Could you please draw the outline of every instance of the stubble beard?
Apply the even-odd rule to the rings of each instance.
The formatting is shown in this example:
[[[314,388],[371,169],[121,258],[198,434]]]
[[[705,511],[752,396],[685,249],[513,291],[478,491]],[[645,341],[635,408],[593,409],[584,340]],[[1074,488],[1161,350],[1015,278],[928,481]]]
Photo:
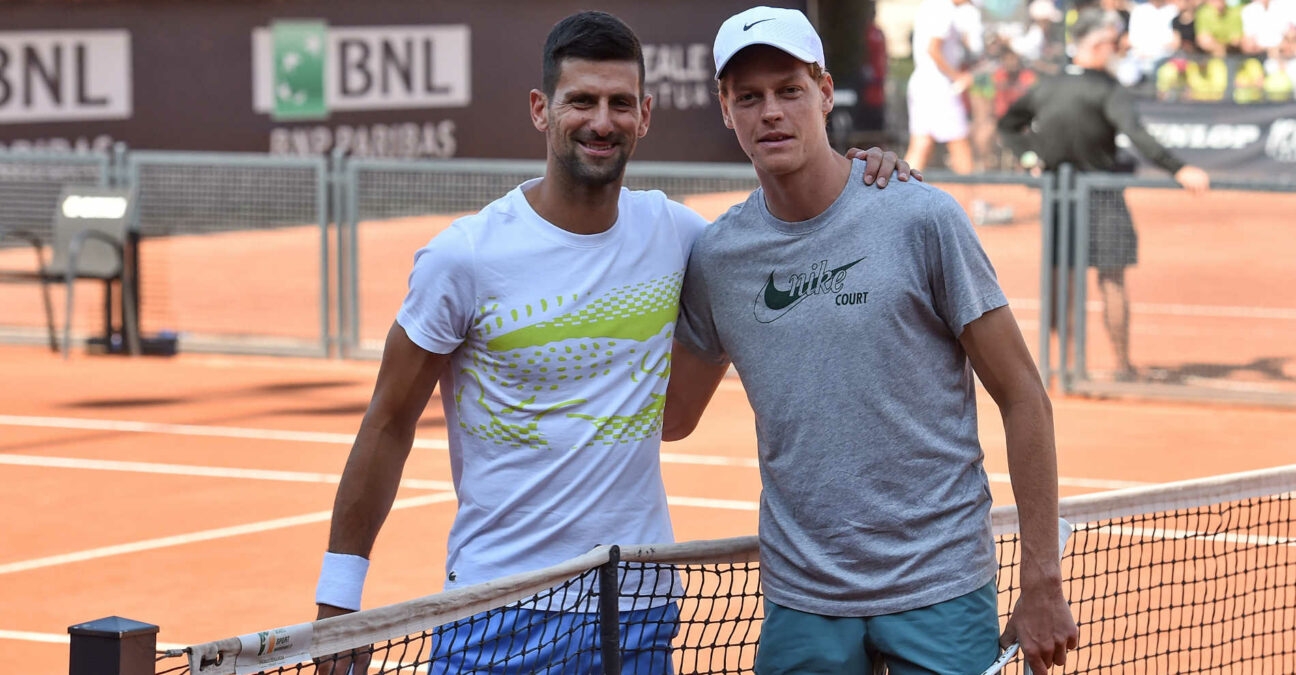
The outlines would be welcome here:
[[[622,145],[618,145],[618,155],[597,163],[581,156],[579,139],[572,139],[566,152],[558,153],[557,158],[560,165],[576,184],[592,188],[600,188],[621,180],[629,158],[629,151]]]

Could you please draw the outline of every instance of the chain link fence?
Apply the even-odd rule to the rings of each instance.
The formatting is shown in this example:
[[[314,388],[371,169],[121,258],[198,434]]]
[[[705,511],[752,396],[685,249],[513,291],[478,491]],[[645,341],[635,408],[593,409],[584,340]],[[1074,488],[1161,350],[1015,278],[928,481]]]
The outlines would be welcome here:
[[[52,240],[55,209],[62,190],[74,186],[108,186],[111,180],[112,158],[107,154],[0,153],[0,281],[5,281],[5,273],[35,272],[37,265],[36,255],[44,255],[44,249],[33,247],[33,243],[44,245]],[[0,340],[19,343],[46,343],[49,338],[46,312],[39,289],[33,283],[0,283],[3,311],[0,315]],[[74,309],[74,326],[97,326],[103,323],[103,305],[90,293],[82,292]],[[63,307],[61,297],[53,305]]]
[[[330,349],[328,167],[326,159],[278,157],[257,154],[132,152],[125,158],[125,179],[136,193],[135,226],[140,236],[141,329],[144,334],[176,334],[182,350],[327,355]]]
[[[461,160],[407,161],[276,157],[252,154],[128,152],[121,148],[113,155],[0,154],[0,233],[31,232],[48,245],[55,201],[65,185],[111,185],[130,188],[136,196],[135,227],[140,237],[141,324],[144,335],[175,333],[183,350],[377,358],[402,300],[414,253],[461,215],[470,214],[545,170],[541,161]],[[929,171],[926,181],[949,192],[969,212],[1046,381],[1069,394],[1186,398],[1296,406],[1296,282],[1290,215],[1296,212],[1296,183],[1221,180],[1204,196],[1185,195],[1172,181],[1123,175],[1076,175],[1064,167],[1057,176],[1014,173],[955,174]],[[624,185],[632,189],[657,189],[714,219],[758,186],[752,166],[639,162],[629,164]],[[43,342],[47,336],[39,291],[3,283],[0,341]],[[0,237],[0,269],[34,268],[31,246],[15,236]],[[103,309],[95,293],[78,293],[75,326],[101,326]]]

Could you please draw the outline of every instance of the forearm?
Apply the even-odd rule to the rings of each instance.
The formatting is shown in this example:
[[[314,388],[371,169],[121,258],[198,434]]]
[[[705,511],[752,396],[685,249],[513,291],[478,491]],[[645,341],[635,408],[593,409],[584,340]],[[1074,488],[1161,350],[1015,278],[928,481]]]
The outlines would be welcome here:
[[[1014,102],[997,122],[996,127],[1003,144],[1019,157],[1028,150],[1031,150],[1031,138],[1027,135],[1035,116],[1032,99],[1037,89],[1033,88]]]
[[[1060,583],[1060,572],[1058,542],[1058,512],[1057,467],[1051,406],[1046,394],[1042,390],[1036,395],[1025,396],[1002,407],[1007,447],[1007,458],[1014,497],[1018,508],[1022,556],[1021,578],[1024,590],[1052,586]]]
[[[389,425],[371,424],[367,420],[361,426],[342,476],[334,503],[328,550],[335,553],[353,554],[368,558],[380,529],[391,509],[399,486],[404,464],[413,443],[412,432],[398,430]]]
[[[672,370],[668,386],[663,418],[662,437],[664,441],[680,440],[688,436],[695,428],[702,414],[728,369],[728,363],[716,363],[705,360],[681,342],[676,341],[672,353]]]
[[[940,72],[952,81],[957,79],[961,75],[960,71],[947,61],[941,48],[939,40],[934,40],[930,46],[928,52]]]
[[[1137,110],[1135,100],[1125,90],[1117,90],[1108,100],[1106,113],[1109,119],[1121,132],[1125,134],[1144,157],[1158,166],[1173,174],[1183,167],[1184,163],[1147,131],[1143,125]]]

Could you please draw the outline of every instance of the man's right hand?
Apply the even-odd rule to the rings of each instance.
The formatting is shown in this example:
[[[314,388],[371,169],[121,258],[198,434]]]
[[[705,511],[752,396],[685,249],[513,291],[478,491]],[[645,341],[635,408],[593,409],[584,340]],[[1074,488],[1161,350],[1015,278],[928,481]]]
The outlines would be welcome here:
[[[372,652],[372,648],[362,648],[349,653],[338,654],[330,657],[315,659],[315,675],[363,675],[368,672]],[[352,610],[344,609],[329,605],[318,604],[317,620],[352,613]]]
[[[1190,165],[1185,165],[1174,174],[1174,179],[1184,188],[1192,194],[1197,195],[1208,191],[1210,187],[1210,178],[1208,173],[1197,167]]]

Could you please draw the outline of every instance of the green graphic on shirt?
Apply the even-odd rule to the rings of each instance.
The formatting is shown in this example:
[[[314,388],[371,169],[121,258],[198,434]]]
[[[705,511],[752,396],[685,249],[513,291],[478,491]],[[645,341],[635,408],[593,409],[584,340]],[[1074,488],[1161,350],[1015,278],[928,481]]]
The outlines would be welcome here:
[[[647,340],[661,331],[664,326],[674,322],[677,315],[681,272],[653,280],[616,289],[576,311],[567,313],[549,320],[494,337],[487,344],[487,348],[494,351],[506,351],[544,345],[571,339],[590,339],[594,337],[609,339],[626,339],[641,342]],[[517,310],[511,310],[510,315],[516,322],[520,316]],[[504,317],[496,317],[496,328],[502,327]],[[526,305],[527,316],[532,306]]]
[[[485,345],[471,350],[463,372],[473,377],[484,393],[476,399],[489,418],[485,423],[471,426],[461,421],[461,429],[475,437],[513,446],[550,447],[541,418],[557,410],[587,403],[584,397],[551,404],[543,401],[546,396],[555,396],[596,379],[618,376],[638,384],[646,376],[668,377],[669,353],[654,357],[645,343],[663,334],[668,341],[678,312],[678,299],[683,273],[678,272],[655,279],[617,288],[574,309],[581,299],[578,293],[503,307],[491,296],[481,305],[474,331],[485,339]],[[660,428],[663,400],[651,403],[635,415],[599,417],[573,411],[566,416],[587,421],[596,426],[596,440],[605,444],[650,437]],[[493,412],[486,403],[484,389],[492,386],[492,397],[497,399],[506,391],[516,392],[519,400]],[[463,390],[461,386],[455,400],[462,406]],[[529,325],[518,325],[539,318],[545,320]],[[564,313],[544,319],[551,311]]]
[[[604,445],[612,445],[628,439],[639,440],[650,436],[660,429],[665,402],[665,395],[651,394],[652,402],[633,415],[596,417],[577,413],[568,413],[567,417],[587,420],[595,425],[597,431],[590,444],[600,442]]]
[[[579,399],[552,404],[542,409],[526,409],[535,403],[536,397],[532,396],[520,402],[506,406],[498,412],[492,411],[485,401],[485,391],[477,374],[471,370],[465,368],[462,372],[471,376],[477,381],[480,393],[476,401],[488,415],[487,423],[470,426],[464,422],[461,413],[459,425],[462,430],[472,436],[513,447],[531,446],[536,447],[548,447],[549,443],[539,431],[539,421],[548,414],[558,409],[584,403],[586,399]],[[523,424],[512,424],[504,421],[499,415],[512,412],[530,420]],[[464,386],[460,386],[455,395],[456,404],[462,411],[462,403]]]

